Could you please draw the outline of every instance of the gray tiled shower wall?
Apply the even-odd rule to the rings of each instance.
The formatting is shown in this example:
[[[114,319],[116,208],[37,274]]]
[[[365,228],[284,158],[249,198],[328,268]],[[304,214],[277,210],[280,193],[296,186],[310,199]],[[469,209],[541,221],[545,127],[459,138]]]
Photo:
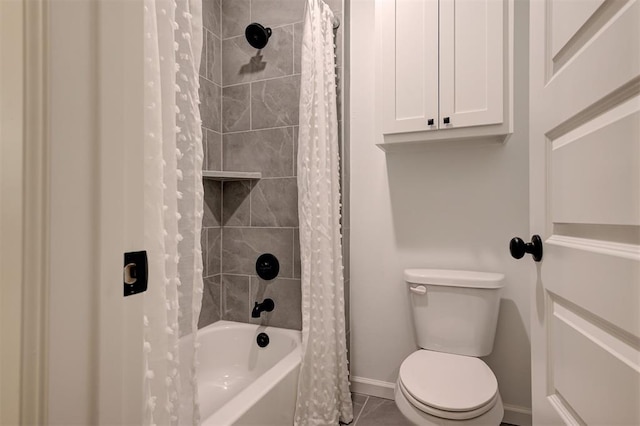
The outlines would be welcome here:
[[[245,322],[258,322],[272,326],[301,329],[301,306],[296,167],[297,140],[299,116],[300,58],[303,12],[306,0],[203,0],[204,44],[200,73],[205,169],[262,172],[261,180],[221,182],[205,180],[205,216],[203,222],[204,290],[202,311],[199,322],[200,328],[221,319]],[[263,281],[255,275],[255,258],[266,252],[276,255],[280,263],[280,274],[274,281]],[[273,29],[267,46],[261,50],[252,49],[244,37],[245,27],[253,21]],[[250,312],[254,301],[261,301],[268,296],[277,304],[274,311],[257,320],[250,318]],[[336,37],[338,84],[343,80],[341,62],[343,24]],[[343,196],[344,223],[344,251],[348,250],[348,197]],[[343,0],[333,0],[328,3],[342,22]],[[348,163],[343,155],[342,180],[344,185],[348,178]],[[345,275],[347,299],[349,279],[348,255],[345,251]],[[339,87],[339,120],[342,120],[341,97],[343,90]],[[345,149],[341,134],[341,146]]]

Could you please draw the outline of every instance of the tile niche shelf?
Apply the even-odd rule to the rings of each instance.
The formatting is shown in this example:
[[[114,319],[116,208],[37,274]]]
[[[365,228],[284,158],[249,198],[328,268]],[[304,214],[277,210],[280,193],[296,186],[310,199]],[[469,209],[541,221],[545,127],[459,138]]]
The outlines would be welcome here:
[[[256,180],[261,179],[262,175],[260,172],[253,172],[231,171],[212,171],[206,170],[202,172],[202,174],[204,179],[209,179],[219,181],[227,181],[250,180]]]

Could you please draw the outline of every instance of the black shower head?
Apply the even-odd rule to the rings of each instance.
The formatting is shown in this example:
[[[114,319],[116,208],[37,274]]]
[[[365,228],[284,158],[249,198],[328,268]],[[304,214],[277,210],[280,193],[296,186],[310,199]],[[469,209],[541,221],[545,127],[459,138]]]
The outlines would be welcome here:
[[[272,33],[271,28],[264,28],[261,24],[257,23],[251,23],[246,27],[245,34],[247,40],[251,46],[257,49],[261,49],[265,47]]]

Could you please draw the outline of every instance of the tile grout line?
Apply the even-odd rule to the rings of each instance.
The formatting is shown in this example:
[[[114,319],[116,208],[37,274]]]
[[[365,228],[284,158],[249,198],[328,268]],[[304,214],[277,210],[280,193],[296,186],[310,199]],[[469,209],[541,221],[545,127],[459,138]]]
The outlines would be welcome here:
[[[301,76],[301,73],[291,72],[293,73],[272,77],[270,77],[259,79],[247,81],[225,85],[221,85],[221,87],[225,88],[239,86],[246,84],[249,84],[261,82],[265,82],[284,78],[292,77]],[[208,81],[211,81],[206,78],[204,78]]]
[[[300,227],[292,226],[260,226],[240,225],[232,225],[228,226],[224,226],[224,228],[231,229],[253,229],[255,230],[260,229],[271,229],[288,230],[297,229]]]
[[[252,190],[253,192],[254,183],[253,181],[249,181],[249,227],[252,227],[253,218],[252,203],[252,199],[253,195]]]
[[[219,5],[219,22],[218,20],[220,36],[219,37],[220,56],[219,60],[220,64],[220,85],[221,89],[220,94],[220,138],[220,169],[224,170],[224,130],[222,126],[223,110],[223,78],[222,78],[224,63],[223,51],[222,47],[223,33],[222,23],[223,19],[222,4],[224,0],[220,0]],[[223,288],[223,279],[222,275],[223,269],[223,259],[224,207],[224,183],[220,181],[220,219],[221,223],[220,230],[220,271],[220,291],[219,316],[221,320],[223,317],[223,297],[224,293]]]
[[[272,127],[253,129],[240,130],[236,131],[228,132],[223,133],[226,135],[230,135],[242,133],[253,132],[263,131],[270,130],[286,129],[291,128],[299,126],[294,124],[288,124],[290,125]]]
[[[224,145],[224,134],[222,133],[220,133],[220,169],[223,170],[224,170],[224,155],[223,157],[224,151],[223,149]]]
[[[219,250],[220,262],[220,267],[219,271],[220,275],[220,310],[219,315],[221,320],[223,317],[223,299],[224,295],[223,286],[223,280],[222,276],[223,268],[223,235],[224,229],[223,225],[224,221],[223,213],[224,215],[223,204],[224,200],[223,195],[223,186],[224,182],[220,182],[220,223],[220,246]]]
[[[253,121],[252,102],[252,89],[253,83],[251,82],[252,83],[248,83],[249,87],[249,98],[248,105],[250,122],[249,125],[250,130],[253,130]]]
[[[205,69],[204,78],[206,79],[207,74],[208,70],[208,54],[207,31],[206,27],[204,27],[203,36],[204,37],[203,42],[203,47],[204,45],[203,52],[204,50]]]
[[[296,143],[297,145],[295,126],[292,126],[293,143],[292,144],[292,160],[293,158],[292,165],[292,174],[295,175],[297,174],[296,166],[297,160],[295,153],[296,151]],[[299,129],[298,132],[299,134]]]
[[[209,251],[208,248],[208,235],[209,233],[208,228],[203,227],[204,231],[204,240],[205,251],[203,251],[204,255],[204,257],[203,261],[205,262],[204,268],[203,266],[204,274],[205,278],[209,276],[211,271],[209,271],[208,262]],[[202,238],[201,240],[201,245],[202,243]]]
[[[357,416],[354,421],[354,425],[352,426],[356,426],[366,405],[369,401],[369,397],[367,394],[366,397],[365,401],[362,406]]]
[[[295,29],[295,23],[294,23],[290,25],[292,25],[292,72],[295,74],[295,48],[296,32]]]

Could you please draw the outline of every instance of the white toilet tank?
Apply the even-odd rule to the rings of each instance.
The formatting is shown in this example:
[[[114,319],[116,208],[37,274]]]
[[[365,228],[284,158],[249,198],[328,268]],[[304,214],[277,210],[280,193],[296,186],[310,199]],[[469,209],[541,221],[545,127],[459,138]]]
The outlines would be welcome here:
[[[406,269],[403,276],[409,287],[414,325],[418,344],[422,349],[477,357],[488,355],[492,351],[498,317],[501,289],[503,285],[504,275],[499,273],[430,269]]]

